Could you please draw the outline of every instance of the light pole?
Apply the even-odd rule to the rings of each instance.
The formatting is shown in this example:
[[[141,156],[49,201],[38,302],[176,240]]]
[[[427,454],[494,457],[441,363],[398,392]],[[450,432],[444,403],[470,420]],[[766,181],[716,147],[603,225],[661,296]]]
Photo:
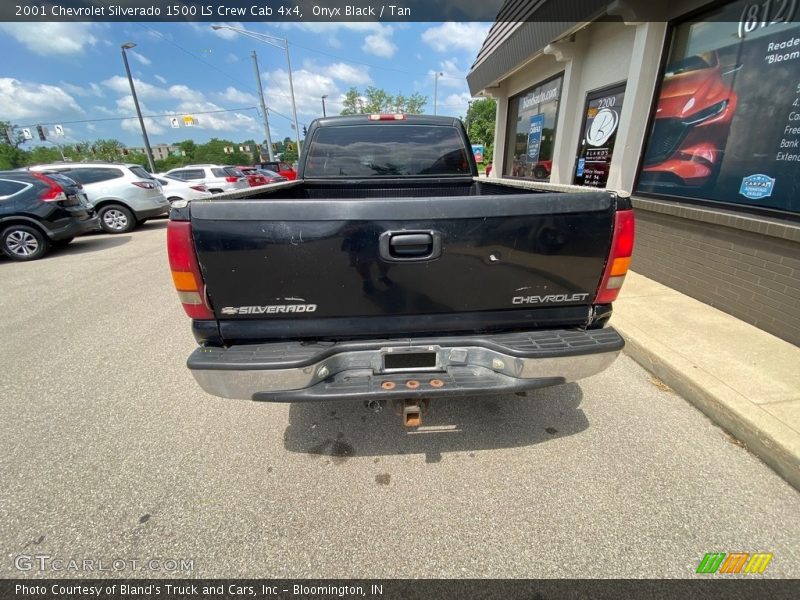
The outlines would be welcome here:
[[[144,144],[151,173],[155,173],[156,171],[147,132],[138,101],[133,80],[128,62],[126,50],[136,47],[136,44],[132,42],[127,42],[121,45],[121,50],[124,63],[130,87],[133,100],[139,121],[142,132]]]
[[[255,39],[273,46],[283,49],[286,54],[291,99],[292,103],[293,121],[296,137],[298,152],[300,151],[300,140],[293,83],[292,70],[288,42],[285,38],[281,38],[274,36],[251,31],[241,28],[224,25],[212,25],[212,29],[216,30],[227,29]]]
[[[326,117],[326,113],[325,100],[328,96],[329,95],[322,95],[321,97],[322,101],[323,115],[323,117]]]
[[[443,72],[436,72],[434,75],[435,82],[434,83],[434,110],[433,114],[437,116],[438,100],[438,78],[444,76]]]
[[[265,132],[265,140],[267,144],[269,161],[271,162],[275,161],[269,126],[267,109],[265,105],[259,67],[258,64],[256,51],[252,51],[251,55],[253,59],[259,97],[260,105],[263,117],[263,121]]]

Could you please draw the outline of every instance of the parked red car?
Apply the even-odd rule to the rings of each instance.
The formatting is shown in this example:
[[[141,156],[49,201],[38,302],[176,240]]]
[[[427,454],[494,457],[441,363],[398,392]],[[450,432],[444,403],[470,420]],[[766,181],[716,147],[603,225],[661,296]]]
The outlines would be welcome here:
[[[260,168],[269,170],[277,173],[288,180],[294,180],[297,178],[297,174],[290,164],[282,161],[271,161],[267,162],[262,162],[255,166]]]
[[[255,167],[249,166],[239,166],[238,169],[244,174],[248,181],[250,187],[265,185],[269,183],[264,175],[258,171]]]
[[[645,154],[641,182],[646,185],[700,187],[714,182],[721,163],[729,129],[737,104],[737,96],[723,77],[732,71],[723,72],[716,51],[687,57],[667,67],[664,77],[653,126]]]
[[[533,169],[533,176],[539,179],[544,179],[549,177],[552,171],[552,160],[543,160],[537,162]]]
[[[284,182],[288,181],[288,179],[271,170],[258,168],[257,171],[267,179],[267,183],[273,183]]]
[[[541,179],[545,179],[549,177],[552,170],[552,160],[544,160],[533,163],[527,162],[527,157],[523,160],[515,160],[512,169],[512,177],[521,177]]]

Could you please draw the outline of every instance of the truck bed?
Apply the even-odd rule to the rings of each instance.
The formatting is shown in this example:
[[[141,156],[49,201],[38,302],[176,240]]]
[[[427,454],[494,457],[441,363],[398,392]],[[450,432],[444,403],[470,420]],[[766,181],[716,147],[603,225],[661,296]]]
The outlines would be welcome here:
[[[298,181],[265,187],[247,193],[247,199],[291,200],[340,199],[420,198],[464,196],[481,196],[512,195],[522,193],[522,189],[502,184],[476,180],[470,177],[456,180],[442,180],[436,181],[413,179],[381,180],[380,182],[359,180],[340,180],[332,181],[314,180]],[[225,196],[237,196],[236,192]]]
[[[246,199],[195,201],[187,208],[200,265],[217,324],[195,324],[199,339],[231,343],[288,339],[340,339],[409,333],[482,332],[512,331],[521,327],[589,326],[589,309],[600,280],[609,248],[617,197],[604,191],[573,194],[533,192],[505,185],[472,181],[453,182],[293,183]],[[409,256],[392,257],[380,243],[386,237],[424,235],[439,243],[437,257]]]

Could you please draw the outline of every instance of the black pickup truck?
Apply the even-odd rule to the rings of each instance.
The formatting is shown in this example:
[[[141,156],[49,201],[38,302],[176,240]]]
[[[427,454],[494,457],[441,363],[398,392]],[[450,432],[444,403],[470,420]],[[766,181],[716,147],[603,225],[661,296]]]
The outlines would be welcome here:
[[[629,263],[633,245],[634,219],[629,199],[609,191],[553,192],[478,177],[469,141],[460,120],[443,117],[394,115],[359,115],[319,119],[310,126],[296,181],[174,206],[168,227],[168,251],[174,282],[199,344],[187,364],[204,391],[223,397],[271,401],[403,399],[408,424],[418,424],[417,399],[523,391],[570,382],[598,373],[610,365],[623,347],[623,340],[607,322]]]

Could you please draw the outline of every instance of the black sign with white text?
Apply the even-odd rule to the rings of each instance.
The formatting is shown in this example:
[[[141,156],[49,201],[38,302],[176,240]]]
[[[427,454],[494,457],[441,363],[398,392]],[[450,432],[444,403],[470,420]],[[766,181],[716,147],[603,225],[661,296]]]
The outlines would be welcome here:
[[[587,99],[581,138],[576,163],[574,184],[604,188],[607,181],[618,129],[625,91],[625,84],[590,94]]]

